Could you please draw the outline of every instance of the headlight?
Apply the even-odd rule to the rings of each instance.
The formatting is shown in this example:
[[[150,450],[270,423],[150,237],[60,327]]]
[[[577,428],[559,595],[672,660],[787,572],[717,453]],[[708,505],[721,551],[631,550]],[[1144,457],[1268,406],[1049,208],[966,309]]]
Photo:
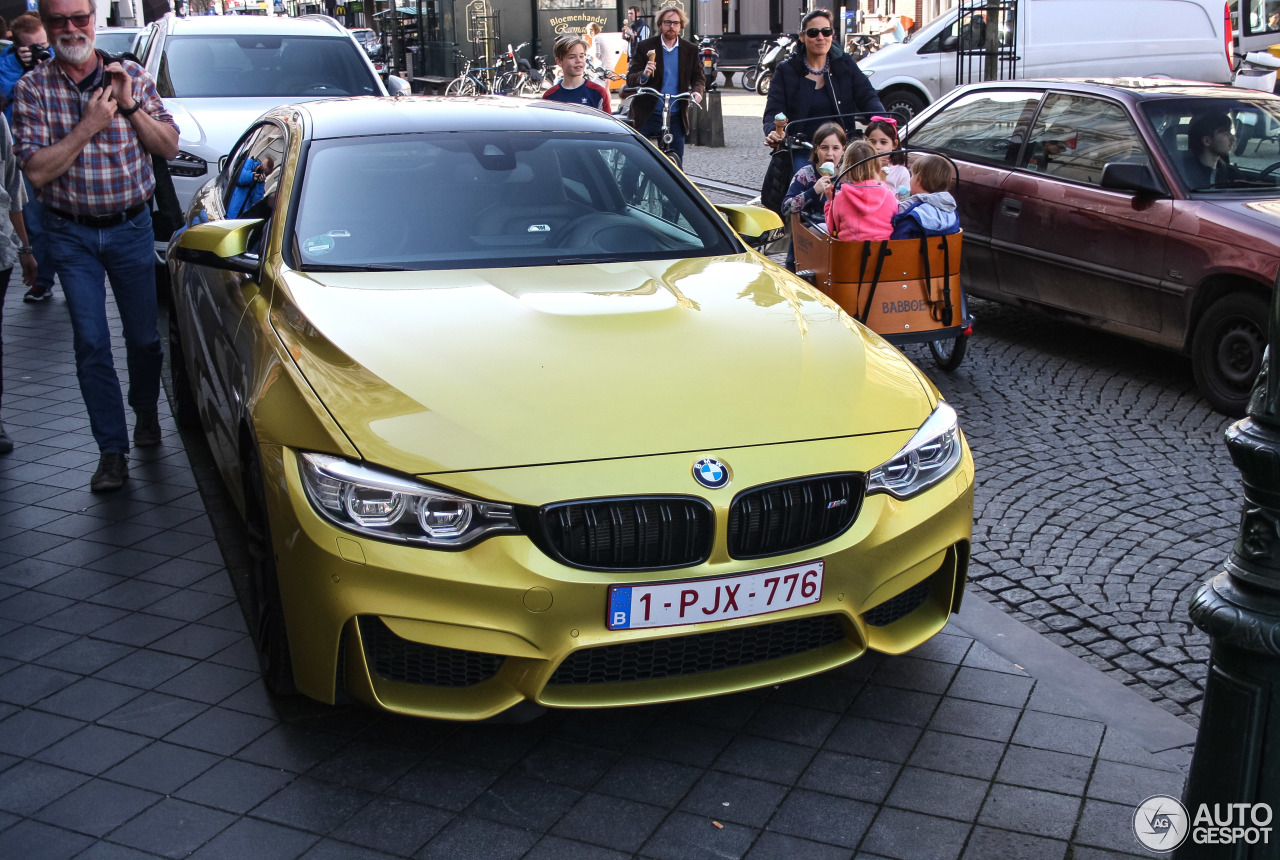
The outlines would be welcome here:
[[[892,458],[869,472],[867,493],[886,492],[900,499],[907,499],[934,485],[952,472],[961,459],[962,448],[956,413],[948,404],[941,403],[902,449]]]
[[[206,160],[185,151],[179,151],[175,157],[167,161],[168,168],[172,176],[193,177],[205,176],[208,166]]]
[[[457,495],[402,477],[386,473],[339,458],[321,454],[303,453],[299,460],[303,482],[309,501],[321,515],[340,526],[378,539],[419,544],[442,549],[460,549],[498,532],[514,533],[519,531],[511,505],[481,501]]]

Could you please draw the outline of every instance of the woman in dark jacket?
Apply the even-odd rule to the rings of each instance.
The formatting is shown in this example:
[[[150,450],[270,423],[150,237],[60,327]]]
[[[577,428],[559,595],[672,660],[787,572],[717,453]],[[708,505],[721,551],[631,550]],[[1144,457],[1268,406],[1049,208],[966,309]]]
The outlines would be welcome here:
[[[790,58],[779,65],[772,78],[763,119],[766,142],[772,145],[781,141],[784,135],[775,128],[775,117],[783,113],[790,124],[788,131],[808,141],[820,125],[834,117],[847,131],[855,128],[853,114],[885,111],[875,89],[850,56],[835,45],[832,12],[817,8],[803,17],[800,30],[800,49]],[[808,159],[808,152],[796,151],[792,174],[801,168]]]

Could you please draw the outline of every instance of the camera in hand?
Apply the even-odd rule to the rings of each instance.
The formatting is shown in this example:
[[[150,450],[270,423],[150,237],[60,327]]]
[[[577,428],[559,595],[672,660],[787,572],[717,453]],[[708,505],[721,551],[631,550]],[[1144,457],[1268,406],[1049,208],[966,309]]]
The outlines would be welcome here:
[[[23,66],[28,70],[35,67],[38,64],[52,58],[53,54],[47,44],[34,44],[29,46],[30,60]]]

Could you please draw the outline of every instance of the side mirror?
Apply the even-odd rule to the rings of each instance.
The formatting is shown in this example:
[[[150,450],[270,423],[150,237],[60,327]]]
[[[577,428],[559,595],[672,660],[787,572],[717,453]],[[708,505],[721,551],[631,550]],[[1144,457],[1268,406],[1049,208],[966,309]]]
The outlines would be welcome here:
[[[958,36],[954,35],[948,35],[940,42],[940,48],[942,52],[953,52],[957,50],[959,42]]]
[[[407,80],[395,75],[389,75],[386,79],[386,85],[389,93],[393,96],[403,96],[411,94],[411,86]]]
[[[732,229],[744,239],[756,239],[771,231],[782,228],[783,222],[779,215],[771,210],[762,207],[745,204],[717,204],[716,208],[726,220]]]
[[[1149,164],[1118,162],[1111,162],[1104,165],[1101,177],[1101,187],[1114,190],[1135,192],[1140,195],[1151,196],[1167,196],[1168,192]]]
[[[259,272],[260,265],[259,255],[247,251],[256,229],[266,222],[260,219],[239,220],[227,220],[194,225],[181,232],[170,246],[170,255],[178,260],[217,269],[255,275]]]

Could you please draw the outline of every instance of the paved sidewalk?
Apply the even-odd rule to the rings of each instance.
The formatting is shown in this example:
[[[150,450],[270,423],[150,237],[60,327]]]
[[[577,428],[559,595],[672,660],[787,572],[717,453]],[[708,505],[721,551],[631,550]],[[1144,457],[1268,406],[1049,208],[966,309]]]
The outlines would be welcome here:
[[[549,713],[527,724],[457,725],[272,698],[265,692],[216,533],[233,559],[242,542],[217,494],[202,499],[196,478],[210,469],[199,441],[187,453],[162,402],[163,447],[134,453],[126,490],[96,497],[86,489],[97,458],[76,384],[62,294],[44,305],[24,305],[12,286],[5,312],[5,421],[18,447],[0,462],[0,857],[454,858],[707,857],[1066,858],[1098,860],[1140,852],[1129,825],[1135,805],[1154,793],[1180,794],[1193,733],[1188,726],[970,594],[962,618],[925,646],[899,658],[872,655],[826,675],[766,690],[671,706]]]

